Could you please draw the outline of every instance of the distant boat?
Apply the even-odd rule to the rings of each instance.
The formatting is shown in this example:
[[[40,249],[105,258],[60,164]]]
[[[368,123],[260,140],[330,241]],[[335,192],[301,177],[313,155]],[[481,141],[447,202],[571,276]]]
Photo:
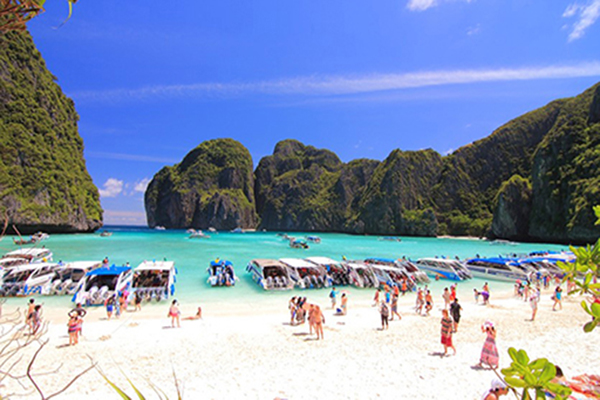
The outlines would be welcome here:
[[[380,240],[387,241],[401,242],[402,241],[401,238],[397,237],[393,237],[389,236],[388,237],[384,237],[380,238]]]
[[[209,232],[214,233],[218,233],[216,229],[213,227],[209,227],[208,230]]]
[[[195,239],[210,238],[210,236],[205,234],[200,230],[192,232],[189,236],[189,239]]]
[[[321,238],[317,236],[308,236],[306,237],[307,241],[318,244],[321,243]]]
[[[100,236],[103,237],[108,237],[112,236],[113,233],[108,231],[104,231],[100,233]]]
[[[233,233],[244,233],[244,231],[239,227],[237,228],[236,228],[230,231]]]
[[[157,226],[153,229],[158,230],[165,230],[167,229],[163,226]]]
[[[306,241],[298,239],[292,239],[294,238],[290,239],[289,246],[296,249],[307,249],[310,247],[309,246]]]

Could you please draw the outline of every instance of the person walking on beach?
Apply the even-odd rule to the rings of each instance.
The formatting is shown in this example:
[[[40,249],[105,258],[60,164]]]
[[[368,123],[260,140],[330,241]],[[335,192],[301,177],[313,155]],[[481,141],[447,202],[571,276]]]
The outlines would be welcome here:
[[[78,344],[79,335],[81,328],[81,324],[82,320],[78,314],[72,314],[68,323],[69,345],[72,346]]]
[[[446,287],[443,292],[442,297],[444,301],[444,309],[448,309],[448,308],[450,304],[450,293],[448,288]]]
[[[433,300],[431,294],[429,290],[427,290],[425,297],[425,306],[426,316],[429,316],[429,314],[433,307]]]
[[[315,332],[317,336],[317,340],[322,339],[324,339],[323,328],[323,324],[325,323],[325,319],[323,314],[319,306],[318,305],[314,305],[313,310],[313,320],[314,324]]]
[[[482,400],[498,400],[502,396],[507,394],[509,390],[506,384],[502,381],[497,378],[493,378],[491,385],[491,388],[482,396]]]
[[[177,322],[177,327],[180,327],[180,314],[181,314],[179,309],[177,300],[173,300],[169,310],[168,315],[171,319],[171,325],[174,329],[175,325],[175,322]]]
[[[529,299],[530,305],[532,309],[532,314],[531,321],[534,321],[535,319],[538,308],[539,297],[538,296],[537,289],[533,288],[531,288],[530,296]]]
[[[450,299],[449,297],[450,302],[453,302],[456,297],[456,284],[454,284],[450,286]]]
[[[134,311],[141,311],[141,306],[142,300],[141,296],[138,291],[135,291],[134,294]]]
[[[442,310],[441,329],[441,342],[444,347],[444,351],[443,356],[447,356],[448,348],[452,348],[455,356],[456,354],[456,350],[453,344],[452,339],[452,323],[453,323],[448,314],[448,310],[444,309]]]
[[[36,305],[35,304],[35,299],[32,298],[29,300],[27,313],[25,317],[25,323],[28,325],[30,325],[30,321]]]
[[[562,288],[559,286],[557,286],[554,293],[553,298],[554,302],[552,310],[555,311],[557,310],[555,309],[557,305],[561,308],[559,309],[562,310],[562,301],[561,303],[562,297]]]
[[[457,332],[458,325],[461,317],[461,312],[462,308],[458,302],[458,298],[454,298],[454,300],[450,305],[450,315],[452,316],[453,322],[453,333]]]
[[[487,321],[481,326],[482,332],[486,332],[486,339],[483,346],[480,357],[480,361],[478,367],[482,368],[486,365],[493,369],[497,368],[499,364],[499,357],[495,339],[496,339],[496,333],[495,328],[493,322]]]
[[[420,288],[419,288],[417,293],[415,309],[416,313],[420,315],[422,314],[422,310],[424,305],[424,294],[422,289]]]
[[[379,306],[379,310],[381,317],[382,328],[380,329],[383,330],[388,329],[389,325],[388,323],[389,313],[389,309],[386,303],[382,301]]]
[[[297,311],[297,307],[296,298],[295,296],[291,298],[288,304],[288,307],[290,311],[290,324],[291,326],[295,325],[295,320]]]
[[[334,309],[335,309],[336,303],[337,298],[336,298],[338,293],[335,287],[333,287],[329,295],[329,296],[331,300],[331,308]]]
[[[375,293],[374,298],[374,302],[373,306],[377,306],[379,303],[379,299],[381,290],[382,289],[378,288]]]
[[[105,306],[107,315],[107,319],[110,320],[114,311],[115,306],[116,302],[116,295],[113,295],[108,297],[105,301]]]
[[[393,320],[395,314],[398,318],[398,320],[401,320],[402,318],[398,312],[398,295],[393,294],[395,295],[392,296],[391,305],[391,318],[389,319]]]

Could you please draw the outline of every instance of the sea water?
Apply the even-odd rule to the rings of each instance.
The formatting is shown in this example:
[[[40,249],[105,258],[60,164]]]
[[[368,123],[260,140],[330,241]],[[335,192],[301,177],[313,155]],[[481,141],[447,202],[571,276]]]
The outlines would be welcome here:
[[[245,270],[249,261],[256,258],[304,258],[314,256],[323,256],[342,261],[343,256],[350,260],[363,260],[369,257],[396,258],[405,257],[414,260],[424,257],[466,258],[528,253],[543,250],[555,251],[566,250],[566,246],[536,243],[517,243],[497,244],[484,240],[449,238],[431,238],[401,237],[401,241],[389,241],[377,236],[365,236],[331,233],[320,233],[321,243],[309,243],[310,249],[294,249],[289,246],[289,242],[274,232],[211,233],[209,238],[189,238],[189,234],[182,230],[156,230],[139,227],[105,227],[114,234],[108,237],[102,237],[98,234],[52,234],[49,239],[39,242],[36,246],[45,246],[54,252],[54,261],[99,261],[108,256],[110,264],[123,265],[128,262],[133,268],[146,260],[174,260],[177,271],[175,298],[182,304],[205,304],[233,309],[262,307],[275,305],[284,307],[291,296],[306,296],[321,302],[328,302],[329,288],[270,292],[261,289]],[[239,279],[235,287],[212,287],[207,283],[209,262],[218,258],[228,260],[234,264],[235,272]],[[353,301],[368,301],[373,295],[374,289],[361,289],[351,287],[345,288]],[[71,307],[71,296],[45,296],[42,301],[49,307]],[[472,296],[473,288],[481,289],[483,281],[475,279],[459,283],[458,294]],[[441,280],[437,282],[433,281],[429,286],[433,294],[438,295],[453,282]],[[0,242],[0,252],[4,253],[18,248],[8,236]],[[490,282],[493,290],[508,290],[512,283]],[[23,299],[9,298],[6,303],[22,305],[26,303]],[[311,234],[299,232],[286,232],[291,236],[302,238]]]

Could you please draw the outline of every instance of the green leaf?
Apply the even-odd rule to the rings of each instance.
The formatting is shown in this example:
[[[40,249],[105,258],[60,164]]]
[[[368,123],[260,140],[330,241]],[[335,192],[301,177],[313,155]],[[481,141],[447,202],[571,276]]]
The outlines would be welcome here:
[[[539,399],[545,400],[546,398],[546,396],[544,391],[545,390],[537,388],[539,389],[536,389],[536,400]]]
[[[596,303],[592,303],[591,307],[592,315],[596,317],[600,317],[600,304]]]
[[[99,370],[98,371],[100,374],[111,387],[120,395],[123,400],[132,400],[130,397],[117,386],[111,381]]]
[[[526,352],[522,349],[517,352],[517,358],[518,362],[522,365],[528,365],[530,360]]]
[[[526,372],[524,376],[524,380],[529,387],[532,387],[536,385],[537,384],[537,380],[535,376],[530,372]]]
[[[571,394],[572,390],[569,388],[560,384],[549,382],[546,386],[547,389],[553,393],[559,395],[564,396],[568,396]]]
[[[542,359],[537,359],[532,362],[529,364],[529,368],[532,370],[543,369],[544,367],[548,362],[548,360],[544,358],[540,358]]]
[[[508,350],[509,355],[512,360],[516,362],[517,362],[517,350],[515,348],[511,347]]]
[[[505,379],[504,379],[507,384],[512,387],[517,387],[522,388],[526,387],[526,383],[521,379],[514,377],[505,377]]]
[[[581,307],[590,315],[593,315],[586,301],[584,299],[581,303]]]
[[[556,376],[556,369],[554,365],[546,360],[546,362],[539,376],[539,381],[542,385],[548,382]]]
[[[600,205],[598,205],[593,208],[595,214],[597,218],[597,222],[596,220],[595,225],[600,225]]]
[[[587,323],[583,326],[584,332],[589,333],[593,331],[597,325],[595,321],[591,321]]]

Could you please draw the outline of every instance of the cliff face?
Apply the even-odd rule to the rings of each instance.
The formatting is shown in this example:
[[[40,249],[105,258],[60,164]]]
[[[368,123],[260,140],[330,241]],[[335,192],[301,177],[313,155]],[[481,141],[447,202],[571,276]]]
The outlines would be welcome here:
[[[206,229],[210,227],[223,230],[229,230],[237,228],[255,228],[257,221],[255,208],[252,169],[252,159],[247,149],[238,142],[231,139],[217,139],[204,142],[185,156],[182,162],[172,167],[165,167],[152,179],[145,194],[145,205],[149,227],[163,226],[167,228],[187,228]]]
[[[30,233],[40,230],[51,232],[86,232],[95,230],[102,225],[102,211],[99,200],[99,193],[87,171],[83,155],[83,142],[77,131],[78,116],[72,101],[63,94],[54,77],[47,69],[29,34],[25,33],[0,34],[0,220],[9,219],[9,226],[15,225],[21,233]]]
[[[204,164],[195,162],[197,156],[188,155],[181,165],[164,169],[156,175],[146,195],[149,224],[169,227],[208,226],[222,227],[219,221],[242,220],[245,227],[256,227],[253,199],[255,194],[257,215],[261,218],[258,227],[273,230],[330,231],[373,234],[430,236],[441,234],[487,236],[504,239],[580,243],[595,241],[600,235],[600,227],[595,226],[592,207],[600,203],[600,83],[577,97],[559,100],[510,121],[485,138],[463,147],[445,158],[432,150],[406,152],[395,150],[382,162],[362,159],[344,163],[330,151],[307,146],[295,140],[286,140],[277,144],[272,155],[261,159],[252,178],[249,158],[234,156],[229,173],[239,185],[214,185],[221,180],[204,171],[217,161],[207,159],[215,150],[207,147],[202,151]],[[244,196],[223,197],[230,193],[230,186],[243,192]],[[239,143],[236,153],[249,153]],[[197,176],[195,181],[183,176]]]

